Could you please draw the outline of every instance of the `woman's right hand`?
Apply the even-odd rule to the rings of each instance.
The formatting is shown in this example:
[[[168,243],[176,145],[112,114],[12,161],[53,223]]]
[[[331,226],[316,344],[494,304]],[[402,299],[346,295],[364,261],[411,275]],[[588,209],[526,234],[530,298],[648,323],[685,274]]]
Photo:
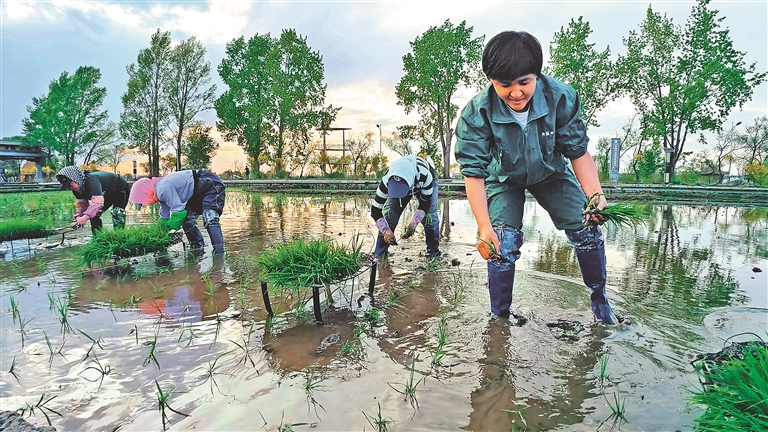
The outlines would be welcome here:
[[[487,227],[481,228],[480,227],[479,234],[480,241],[478,245],[478,250],[483,258],[486,260],[496,258],[500,258],[498,252],[500,249],[500,245],[498,237],[492,226],[488,225]],[[493,248],[490,247],[492,244]]]

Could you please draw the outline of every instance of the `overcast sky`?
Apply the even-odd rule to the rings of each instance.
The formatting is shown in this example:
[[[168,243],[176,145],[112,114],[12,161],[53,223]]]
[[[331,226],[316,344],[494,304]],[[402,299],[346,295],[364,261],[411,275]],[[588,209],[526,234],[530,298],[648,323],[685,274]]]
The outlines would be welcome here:
[[[215,1],[130,1],[0,0],[0,138],[20,134],[32,97],[46,94],[50,82],[65,71],[72,73],[81,65],[97,66],[103,74],[100,84],[108,89],[105,104],[113,121],[118,121],[127,79],[126,66],[136,61],[139,50],[148,47],[151,34],[157,30],[170,31],[175,43],[194,35],[204,44],[214,72],[223,58],[226,43],[237,37],[268,33],[278,37],[282,29],[293,28],[307,39],[309,46],[323,55],[328,103],[341,108],[334,127],[351,127],[354,134],[372,130],[378,135],[377,123],[385,136],[393,132],[396,126],[414,123],[415,115],[406,116],[396,99],[393,89],[402,76],[402,57],[410,51],[409,43],[432,26],[439,26],[448,18],[455,26],[463,20],[474,29],[473,37],[484,36],[486,40],[503,30],[526,30],[541,40],[548,61],[548,46],[555,32],[581,15],[594,31],[590,39],[599,51],[609,46],[613,55],[626,53],[621,40],[632,30],[637,30],[650,4],[656,12],[666,13],[677,25],[684,25],[695,2],[689,1],[510,1],[506,2],[466,1],[290,1],[278,2],[237,0]],[[768,1],[713,1],[710,6],[720,11],[736,49],[746,53],[746,64],[756,63],[758,72],[768,70]],[[597,117],[602,127],[590,129],[591,151],[600,136],[615,136],[634,111],[627,101],[614,103]],[[727,124],[743,121],[742,128],[768,112],[768,85],[762,84],[742,110],[734,109]],[[224,143],[214,161],[215,172],[231,168],[234,160],[246,160],[237,145]],[[198,116],[210,125],[216,123],[213,109]],[[212,77],[219,95],[225,88],[215,71]],[[685,148],[696,149],[695,136]],[[462,107],[471,93],[456,102]]]

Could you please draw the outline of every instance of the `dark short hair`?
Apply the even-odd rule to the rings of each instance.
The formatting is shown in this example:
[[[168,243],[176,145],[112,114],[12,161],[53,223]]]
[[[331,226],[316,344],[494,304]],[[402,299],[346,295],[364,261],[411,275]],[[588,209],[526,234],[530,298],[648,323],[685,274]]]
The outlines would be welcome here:
[[[543,58],[542,48],[538,40],[528,32],[506,31],[496,35],[488,42],[483,51],[482,64],[483,71],[488,79],[503,81],[513,81],[519,77],[531,74],[540,75],[542,70]]]

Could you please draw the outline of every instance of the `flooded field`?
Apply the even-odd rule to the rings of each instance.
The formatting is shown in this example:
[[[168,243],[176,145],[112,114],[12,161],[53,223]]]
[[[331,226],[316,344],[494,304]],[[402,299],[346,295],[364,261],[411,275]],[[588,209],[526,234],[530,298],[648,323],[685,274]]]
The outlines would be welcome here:
[[[375,231],[368,196],[336,198],[263,195],[229,190],[222,222],[227,251],[223,260],[189,255],[180,243],[161,255],[122,261],[120,268],[77,266],[80,248],[91,236],[86,228],[71,234],[57,247],[61,237],[37,240],[0,244],[4,259],[0,264],[0,404],[3,410],[23,409],[29,422],[65,430],[472,430],[593,430],[658,431],[690,430],[701,408],[687,405],[688,394],[700,385],[690,363],[697,354],[720,351],[728,337],[746,332],[735,341],[768,336],[768,208],[721,207],[649,204],[645,224],[629,229],[605,228],[610,298],[618,315],[631,318],[631,323],[609,328],[595,325],[573,251],[564,234],[555,230],[546,212],[531,201],[526,204],[522,256],[518,262],[513,305],[528,322],[492,320],[485,282],[486,268],[475,249],[476,227],[466,199],[440,199],[442,257],[436,263],[426,260],[423,230],[392,248],[389,260],[376,268],[373,296],[368,296],[370,267],[323,298],[323,325],[314,324],[311,306],[273,300],[274,317],[268,318],[253,257],[293,238],[331,238],[343,246],[362,242],[364,252],[372,251]],[[145,222],[148,216],[129,211],[128,224]]]

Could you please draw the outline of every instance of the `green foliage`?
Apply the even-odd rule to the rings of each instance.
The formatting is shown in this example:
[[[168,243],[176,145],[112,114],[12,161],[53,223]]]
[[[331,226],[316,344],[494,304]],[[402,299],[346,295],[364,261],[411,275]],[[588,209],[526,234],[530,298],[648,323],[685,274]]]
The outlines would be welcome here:
[[[745,166],[744,172],[746,176],[747,180],[757,185],[764,186],[768,186],[768,168],[765,164],[751,163]]]
[[[586,198],[584,214],[588,216],[593,215],[612,223],[618,227],[627,227],[636,225],[643,222],[642,218],[644,213],[641,207],[633,203],[619,203],[607,206],[600,210],[597,206],[599,194],[592,195],[594,196]],[[594,227],[598,225],[593,219],[589,218],[586,223],[590,227]]]
[[[177,241],[175,236],[171,235],[163,224],[158,223],[149,225],[133,226],[111,231],[103,230],[94,234],[91,240],[82,250],[82,255],[79,265],[88,265],[95,262],[103,262],[115,258],[125,258],[144,255],[165,250]]]
[[[480,87],[484,79],[479,67],[481,61],[484,36],[472,39],[473,27],[467,27],[465,20],[455,26],[448,19],[439,27],[430,27],[427,31],[410,43],[412,52],[403,56],[403,67],[405,74],[395,88],[399,106],[403,106],[407,114],[415,110],[422,116],[420,126],[429,131],[429,136],[437,137],[442,149],[443,170],[446,176],[450,169],[451,144],[453,133],[452,125],[458,113],[458,107],[453,101],[459,86]]]
[[[28,220],[15,219],[0,222],[0,242],[29,238],[37,238],[46,236],[51,232],[46,227],[46,223],[36,220]]]
[[[705,412],[694,421],[696,431],[755,430],[768,430],[768,346],[752,344],[744,348],[742,358],[733,358],[711,366],[702,371],[713,384],[691,394],[690,401],[695,404],[705,405]]]
[[[247,42],[243,36],[227,44],[226,55],[218,69],[219,74],[228,88],[214,103],[218,118],[217,127],[223,134],[225,139],[237,142],[252,160],[258,160],[260,164],[253,167],[256,172],[261,163],[260,156],[266,156],[274,165],[275,174],[282,177],[287,169],[284,161],[290,161],[294,155],[290,154],[296,146],[290,145],[295,141],[301,149],[308,140],[307,131],[316,128],[327,128],[335,118],[338,109],[331,106],[324,106],[326,85],[322,83],[324,76],[324,68],[321,55],[309,47],[305,38],[297,34],[295,30],[283,30],[279,38],[273,38],[268,34],[252,36]]]
[[[132,63],[126,68],[128,75],[128,88],[121,98],[124,110],[121,114],[120,127],[121,134],[138,153],[148,155],[149,173],[154,176],[160,175],[160,147],[164,140],[165,126],[170,117],[170,108],[165,89],[171,79],[170,57],[171,57],[171,33],[158,30],[151,36],[150,47],[140,50],[136,63]]]
[[[195,169],[206,169],[210,167],[212,157],[215,155],[219,147],[219,143],[210,136],[211,127],[197,124],[187,131],[186,139],[183,145],[183,153],[186,157],[186,168]]]
[[[308,242],[303,239],[297,239],[289,243],[276,245],[273,250],[262,254],[256,258],[256,264],[262,268],[262,278],[280,287],[295,287],[299,288],[319,284],[327,284],[347,277],[355,273],[360,267],[360,246],[351,251],[342,246],[338,246],[332,240],[312,240]]]
[[[744,64],[744,54],[734,48],[727,28],[721,28],[722,18],[717,17],[718,11],[709,9],[710,0],[698,0],[692,11],[685,28],[678,27],[665,15],[657,14],[650,5],[638,31],[632,31],[624,41],[628,54],[618,57],[617,66],[624,86],[642,119],[641,128],[643,137],[658,137],[663,147],[672,149],[671,165],[672,171],[683,154],[686,138],[693,133],[718,130],[732,109],[750,100],[754,88],[765,80],[766,73],[755,73],[755,64]]]
[[[22,121],[25,140],[31,143],[42,143],[50,154],[56,153],[62,157],[67,165],[74,165],[76,156],[90,153],[97,146],[111,140],[116,132],[116,128],[108,123],[108,111],[99,111],[107,94],[106,87],[97,87],[101,76],[100,69],[89,66],[80,66],[72,76],[67,72],[63,72],[58,79],[51,81],[47,94],[40,97],[33,97],[31,106],[27,108],[29,116]]]
[[[599,126],[594,115],[602,109],[614,98],[619,94],[621,89],[614,65],[610,60],[610,47],[601,52],[597,52],[594,47],[594,43],[587,43],[587,39],[592,32],[589,23],[583,21],[583,17],[579,17],[577,21],[571,19],[567,29],[562,27],[556,32],[550,45],[550,61],[552,65],[546,72],[556,78],[572,86],[578,92],[582,111],[582,119],[586,127]]]

